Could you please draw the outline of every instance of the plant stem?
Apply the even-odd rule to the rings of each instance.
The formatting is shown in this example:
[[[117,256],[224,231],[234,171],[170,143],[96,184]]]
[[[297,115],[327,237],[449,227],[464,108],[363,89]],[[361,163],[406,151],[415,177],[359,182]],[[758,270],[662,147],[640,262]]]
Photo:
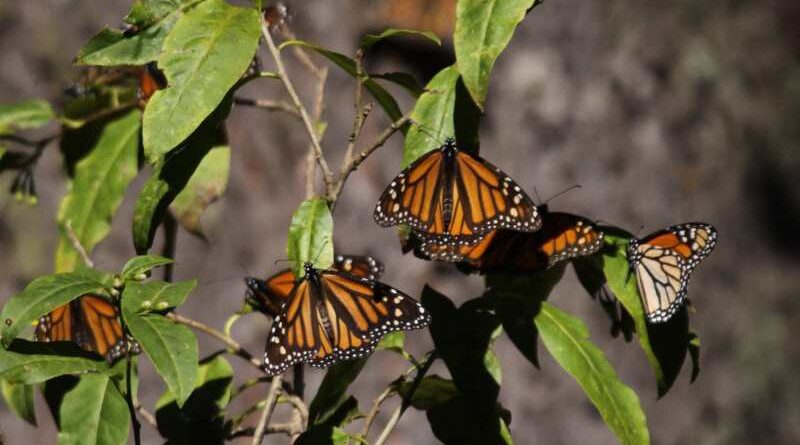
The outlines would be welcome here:
[[[168,210],[167,210],[163,224],[165,239],[164,245],[162,251],[162,255],[167,258],[175,259],[177,237],[177,230],[178,228],[176,220]],[[163,271],[164,271],[163,276],[164,281],[171,282],[173,277],[174,266],[174,262],[170,262],[165,265]]]
[[[126,361],[126,396],[125,398],[128,406],[133,428],[134,442],[137,445],[141,445],[141,425],[138,420],[136,414],[136,410],[133,403],[132,386],[131,378],[132,374],[132,362],[130,354],[129,352]]]
[[[72,227],[70,220],[67,220],[64,225],[64,229],[69,240],[72,246],[77,252],[86,266],[90,268],[94,268],[94,264],[86,251],[80,241],[77,235]]]
[[[301,119],[301,117],[296,108],[290,104],[284,101],[279,101],[267,99],[257,99],[236,97],[233,101],[235,105],[247,106],[264,109],[268,111],[279,111],[287,113],[296,118]]]
[[[144,421],[152,427],[157,429],[158,427],[156,419],[154,415],[148,411],[143,407],[143,406],[139,405],[135,407],[137,411]]]
[[[259,445],[261,442],[270,419],[273,412],[278,393],[281,387],[281,377],[280,375],[274,376],[264,403],[265,403],[261,416],[253,437],[252,445]]]
[[[365,419],[365,423],[362,432],[361,436],[366,440],[368,432],[372,425],[376,417],[380,411],[380,407],[384,401],[394,393],[394,388],[390,385],[375,399],[370,410]]]
[[[294,366],[293,371],[293,378],[292,393],[296,396],[302,400],[304,392],[305,387],[304,378],[304,365],[301,363]]]
[[[300,115],[310,139],[316,160],[323,174],[323,179],[325,186],[325,193],[328,194],[333,181],[333,175],[327,162],[324,157],[314,126],[305,108],[300,100],[292,83],[288,76],[279,51],[274,42],[267,23],[262,23],[262,31],[269,50],[276,64],[280,78],[295,107]]]
[[[419,370],[408,392],[404,398],[401,404],[393,413],[389,421],[377,440],[373,445],[383,445],[386,441],[393,430],[396,426],[404,412],[410,407],[413,396],[421,383],[423,378],[437,358],[437,351],[434,350]]]
[[[235,355],[246,360],[254,367],[263,372],[264,370],[261,361],[255,358],[234,339],[227,335],[198,321],[185,317],[174,312],[166,313],[166,317],[178,323],[186,325],[205,333],[219,340],[228,346],[229,350]]]

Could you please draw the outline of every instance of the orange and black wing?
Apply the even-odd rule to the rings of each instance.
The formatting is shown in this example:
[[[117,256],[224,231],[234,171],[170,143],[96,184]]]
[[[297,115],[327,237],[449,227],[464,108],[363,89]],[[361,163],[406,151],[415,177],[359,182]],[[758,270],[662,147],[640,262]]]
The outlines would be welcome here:
[[[515,182],[499,169],[483,159],[458,150],[453,140],[448,140],[441,148],[425,154],[397,176],[381,196],[374,212],[374,219],[382,226],[406,224],[423,236],[439,244],[473,244],[479,240],[482,234],[494,229],[503,228],[529,232],[538,230],[541,220],[533,202]]]
[[[373,257],[369,256],[347,255],[337,255],[335,256],[333,268],[339,271],[353,276],[357,278],[365,278],[371,280],[377,280],[384,273],[384,267],[382,263]]]
[[[693,269],[714,249],[717,239],[717,231],[712,225],[703,223],[687,223],[670,227],[649,235],[643,239],[631,238],[628,250],[629,263],[636,276],[639,292],[648,321],[655,323],[667,321],[674,315],[684,302],[688,287],[688,282]]]
[[[320,273],[320,279],[323,295],[323,301],[320,311],[328,322],[319,324],[320,347],[310,364],[315,367],[326,367],[340,360],[354,359],[370,354],[383,336],[391,331],[419,329],[429,325],[430,317],[422,306],[412,298],[398,290],[383,283],[366,279],[356,280],[349,276],[335,271],[325,271]]]
[[[491,272],[528,273],[545,269],[563,261],[577,257],[591,255],[600,249],[604,235],[592,221],[577,215],[558,212],[544,212],[542,217],[543,223],[540,230],[532,233],[501,229],[491,232],[476,244],[463,246],[453,249],[434,243],[419,242],[418,253],[422,258],[443,261],[458,262],[461,269],[470,272],[486,273]]]
[[[250,277],[245,277],[245,282],[248,288],[246,298],[249,304],[257,310],[273,318],[279,313],[281,305],[287,300],[295,284],[296,280],[293,272],[288,268],[277,273],[266,280]]]
[[[265,369],[268,375],[277,375],[283,373],[290,365],[311,361],[322,345],[319,328],[321,321],[318,314],[319,296],[318,291],[311,280],[306,276],[295,285],[286,302],[282,303],[279,313],[274,318],[267,340],[267,344],[264,356]]]
[[[85,295],[73,301],[54,310],[40,319],[35,331],[35,337],[37,341],[73,341],[84,349],[95,352],[112,362],[126,353],[130,350],[135,353],[139,353],[139,346],[131,339],[125,336],[120,322],[117,307],[103,297],[92,295]]]

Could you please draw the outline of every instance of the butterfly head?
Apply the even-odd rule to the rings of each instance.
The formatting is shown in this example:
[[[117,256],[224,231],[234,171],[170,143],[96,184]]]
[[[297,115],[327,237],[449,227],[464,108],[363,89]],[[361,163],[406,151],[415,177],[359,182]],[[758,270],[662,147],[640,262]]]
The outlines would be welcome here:
[[[458,150],[456,142],[456,139],[452,137],[449,137],[445,139],[444,143],[441,148],[445,156],[455,156]]]
[[[304,266],[304,271],[306,276],[310,276],[316,274],[316,270],[314,267],[313,263],[309,262],[305,262],[303,268]]]

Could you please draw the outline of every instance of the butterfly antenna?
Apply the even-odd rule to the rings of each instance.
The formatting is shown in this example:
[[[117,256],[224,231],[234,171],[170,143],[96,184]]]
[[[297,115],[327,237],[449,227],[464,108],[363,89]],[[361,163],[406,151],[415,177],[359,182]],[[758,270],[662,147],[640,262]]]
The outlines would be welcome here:
[[[312,264],[316,264],[317,261],[319,257],[323,252],[325,248],[330,241],[331,240],[326,240],[322,245],[317,253],[314,258],[312,262]]]
[[[534,193],[536,196],[537,202],[541,204],[542,202],[541,198],[536,187],[534,185]]]
[[[429,138],[439,145],[444,145],[445,141],[443,141],[437,136],[429,130],[422,124],[418,122],[411,120],[412,124],[416,125],[420,131],[426,135]]]
[[[552,200],[568,192],[577,188],[581,188],[583,187],[579,184],[575,184],[551,196],[546,200],[545,199],[544,204],[548,203]],[[537,194],[537,200],[538,198],[538,192]]]
[[[296,262],[296,260],[286,259],[277,259],[274,261],[274,265],[277,266],[279,263],[284,262]]]

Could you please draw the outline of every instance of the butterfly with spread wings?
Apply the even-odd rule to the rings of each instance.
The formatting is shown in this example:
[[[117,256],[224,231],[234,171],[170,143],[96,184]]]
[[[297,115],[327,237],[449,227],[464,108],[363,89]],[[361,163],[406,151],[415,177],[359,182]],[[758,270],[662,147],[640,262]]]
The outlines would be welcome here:
[[[132,339],[124,335],[122,327],[118,317],[118,310],[116,306],[101,296],[88,294],[59,307],[40,318],[35,330],[34,336],[36,340],[41,342],[72,341],[78,344],[83,349],[95,352],[104,357],[111,363],[128,352],[140,353],[140,346]]]
[[[674,315],[684,302],[687,292],[690,275],[700,261],[710,254],[717,242],[717,231],[712,225],[704,223],[687,223],[668,227],[640,239],[632,237],[628,249],[628,258],[631,269],[635,272],[640,295],[648,321],[655,323],[667,321]]]
[[[294,286],[296,279],[292,270],[287,268],[273,275],[266,280],[250,277],[244,278],[248,289],[246,297],[249,304],[258,311],[273,318],[279,314],[281,304],[286,301]],[[347,255],[337,254],[334,259],[333,269],[353,276],[357,278],[365,278],[371,280],[377,280],[382,274],[384,270],[383,264],[371,256]]]
[[[458,149],[454,139],[450,138],[438,149],[425,154],[400,173],[383,192],[374,211],[374,220],[383,227],[407,223],[423,240],[440,245],[472,245],[479,241],[485,233],[500,228],[526,232],[537,231],[542,224],[538,210],[530,198],[511,178],[487,161]]]
[[[264,357],[265,369],[268,375],[280,374],[293,364],[306,363],[319,368],[328,366],[338,361],[358,358],[371,353],[383,335],[392,331],[418,329],[428,326],[430,318],[424,307],[407,295],[381,282],[353,276],[336,270],[318,270],[309,262],[304,265],[305,276],[297,281],[287,299],[281,305],[271,327]]]
[[[539,231],[531,233],[500,229],[490,232],[474,246],[460,246],[454,249],[421,241],[414,253],[424,259],[457,262],[460,270],[471,273],[477,272],[483,274],[491,272],[528,273],[547,269],[563,261],[578,257],[591,255],[599,250],[603,243],[604,235],[591,220],[574,214],[559,212],[548,212],[546,206],[541,206],[540,210],[543,222],[542,227]]]

